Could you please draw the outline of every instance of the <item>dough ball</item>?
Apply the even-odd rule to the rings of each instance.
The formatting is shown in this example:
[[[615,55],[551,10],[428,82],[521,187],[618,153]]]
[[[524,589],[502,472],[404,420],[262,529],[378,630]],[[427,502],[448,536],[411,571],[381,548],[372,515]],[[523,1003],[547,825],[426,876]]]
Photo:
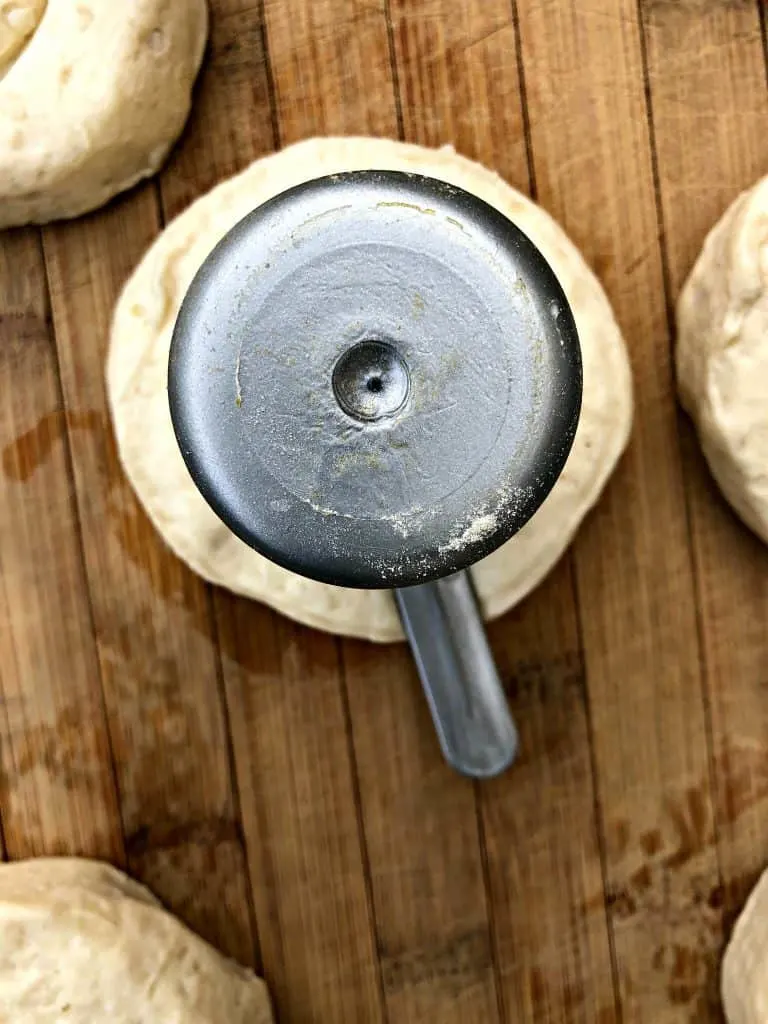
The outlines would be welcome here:
[[[536,515],[517,535],[472,570],[485,616],[499,616],[529,593],[561,556],[590,507],[595,503],[627,442],[632,416],[631,377],[625,345],[602,288],[564,232],[542,209],[483,167],[446,148],[435,150],[381,139],[327,138],[305,141],[258,161],[195,202],[158,237],[125,287],[114,316],[108,365],[108,391],[121,460],[127,475],[153,523],[177,555],[207,580],[268,604],[288,616],[319,629],[384,642],[403,638],[392,595],[386,591],[347,590],[311,581],[277,567],[235,537],[208,506],[192,482],[176,444],[168,407],[167,370],[172,330],[186,290],[213,246],[244,216],[271,197],[306,180],[344,171],[375,168],[423,173],[474,193],[507,215],[535,242],[552,266],[573,308],[583,350],[584,394],[580,424],[565,471]]]
[[[190,109],[192,87],[201,62],[207,35],[207,6],[203,0],[0,0],[0,228],[74,217],[98,207],[158,169],[183,128]]]
[[[768,871],[762,875],[737,921],[723,959],[721,985],[724,1008],[728,1024],[764,1024],[768,1019]]]
[[[734,202],[705,240],[704,247],[682,291],[678,305],[677,377],[681,402],[696,424],[702,448],[715,480],[736,512],[764,541],[768,542],[768,176]]]
[[[106,864],[71,858],[44,858],[0,865],[0,1020],[28,1024],[92,1024],[103,1021],[119,1024],[267,1024],[273,1020],[266,986],[255,974],[226,959],[165,911],[146,889]]]

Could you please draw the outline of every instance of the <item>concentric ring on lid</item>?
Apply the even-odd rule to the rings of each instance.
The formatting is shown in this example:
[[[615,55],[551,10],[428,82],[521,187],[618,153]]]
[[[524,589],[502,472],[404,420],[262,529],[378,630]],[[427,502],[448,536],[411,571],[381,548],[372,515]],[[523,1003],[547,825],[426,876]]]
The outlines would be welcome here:
[[[466,192],[433,179],[397,172],[363,171],[317,179],[278,195],[238,223],[213,251],[192,282],[177,319],[169,362],[169,395],[174,429],[187,466],[203,496],[236,535],[279,565],[323,582],[366,588],[407,586],[456,572],[490,553],[523,526],[549,493],[567,458],[576,428],[581,400],[581,362],[576,328],[564,292],[536,247],[499,211]]]

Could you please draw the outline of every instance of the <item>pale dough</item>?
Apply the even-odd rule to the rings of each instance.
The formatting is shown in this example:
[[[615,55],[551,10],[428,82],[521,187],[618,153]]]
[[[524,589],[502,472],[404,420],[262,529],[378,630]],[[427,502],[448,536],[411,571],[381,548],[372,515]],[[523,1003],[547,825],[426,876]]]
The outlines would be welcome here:
[[[735,925],[723,959],[721,978],[721,988],[724,1008],[728,1024],[764,1024],[768,1019],[768,871],[761,877],[748,899],[746,904]]]
[[[44,13],[47,0],[0,0],[0,78],[3,77],[36,29]]]
[[[0,865],[0,1022],[34,1024],[201,1024],[268,1024],[273,1020],[266,985],[251,972],[225,958],[164,910],[147,889],[106,864],[73,858],[42,858]]]
[[[0,0],[0,228],[74,217],[99,206],[159,168],[183,128],[190,109],[192,87],[202,59],[207,35],[207,0]]]
[[[108,363],[108,390],[120,455],[125,471],[152,521],[175,553],[207,580],[268,604],[296,620],[324,630],[385,642],[403,638],[392,595],[385,591],[346,590],[310,581],[281,569],[247,547],[226,528],[196,490],[178,450],[170,419],[166,383],[171,334],[178,310],[192,278],[217,241],[246,214],[272,196],[308,179],[349,170],[372,168],[419,172],[473,192],[506,214],[535,242],[552,266],[571,303],[579,332],[584,362],[584,396],[581,418],[572,452],[560,480],[534,518],[513,539],[472,569],[486,617],[500,616],[530,592],[559,559],[590,507],[595,503],[626,444],[632,419],[631,375],[625,345],[604,292],[575,247],[549,215],[488,170],[446,148],[435,150],[380,139],[328,138],[303,142],[258,161],[195,202],[160,235],[128,282],[115,310]]]
[[[768,176],[739,197],[710,232],[678,302],[677,376],[681,402],[695,421],[704,454],[720,489],[737,513],[764,541],[768,542]]]

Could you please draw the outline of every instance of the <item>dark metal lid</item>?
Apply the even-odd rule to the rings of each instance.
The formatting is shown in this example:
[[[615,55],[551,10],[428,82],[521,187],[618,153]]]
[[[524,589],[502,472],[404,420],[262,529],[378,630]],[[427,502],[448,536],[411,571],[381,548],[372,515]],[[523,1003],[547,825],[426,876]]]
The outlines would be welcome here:
[[[571,447],[580,408],[582,376],[577,332],[567,300],[548,264],[526,236],[494,208],[460,189],[416,175],[368,170],[324,177],[283,193],[252,212],[221,241],[199,271],[183,303],[174,331],[169,368],[170,411],[183,457],[199,489],[224,522],[248,544],[289,570],[326,582],[355,587],[402,587],[451,574],[487,555],[515,533],[537,509],[557,479]]]

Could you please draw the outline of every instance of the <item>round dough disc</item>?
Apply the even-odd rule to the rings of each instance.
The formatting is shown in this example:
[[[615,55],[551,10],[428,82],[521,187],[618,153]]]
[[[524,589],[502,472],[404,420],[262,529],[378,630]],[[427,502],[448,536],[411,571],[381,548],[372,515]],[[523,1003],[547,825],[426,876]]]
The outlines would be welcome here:
[[[490,171],[447,148],[433,150],[378,138],[326,138],[305,141],[258,161],[195,202],[160,234],[127,284],[115,311],[108,364],[108,391],[120,455],[126,473],[152,521],[175,553],[207,580],[266,603],[290,617],[319,629],[384,642],[403,638],[392,595],[386,591],[347,590],[315,582],[283,570],[247,547],[224,526],[195,488],[179,452],[171,424],[167,393],[167,368],[172,331],[182,299],[197,270],[220,238],[252,209],[284,190],[325,174],[373,168],[423,173],[474,193],[503,212],[528,235],[551,264],[572,306],[582,345],[584,390],[581,419],[572,450],[563,474],[534,518],[512,539],[472,569],[485,617],[497,617],[521,600],[555,564],[600,493],[627,442],[632,416],[631,375],[625,346],[604,291],[572,243],[545,212]]]
[[[96,208],[159,168],[183,128],[190,109],[192,87],[202,59],[207,35],[207,8],[205,0],[45,0],[0,0],[0,228],[73,217]]]
[[[165,911],[145,888],[104,863],[70,858],[44,858],[0,865],[0,1019],[36,1024],[67,1020],[68,1024],[92,1024],[98,1020],[117,1024],[220,1024],[268,1024],[273,1020],[266,985],[252,973],[224,957]]]
[[[708,235],[701,253],[683,289],[678,304],[678,337],[676,355],[678,386],[682,404],[696,424],[702,448],[716,482],[736,512],[764,541],[768,542],[768,176],[736,200]]]

